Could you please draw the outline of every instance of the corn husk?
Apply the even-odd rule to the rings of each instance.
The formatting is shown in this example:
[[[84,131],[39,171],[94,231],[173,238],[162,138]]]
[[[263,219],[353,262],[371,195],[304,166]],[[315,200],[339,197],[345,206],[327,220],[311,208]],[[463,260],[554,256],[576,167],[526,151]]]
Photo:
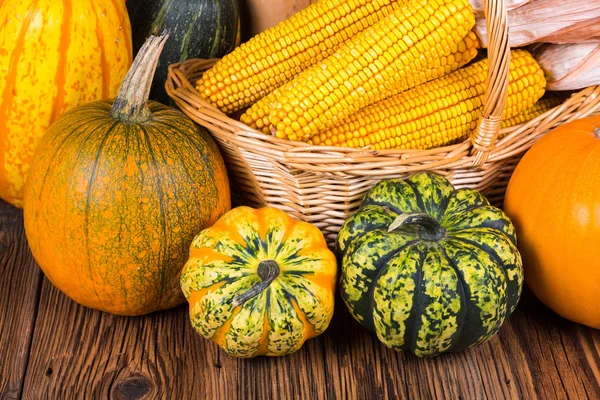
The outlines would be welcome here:
[[[547,79],[547,90],[572,90],[581,89],[589,86],[600,85],[600,41],[595,43],[563,44],[541,44],[532,46],[531,51],[534,56],[544,71]]]
[[[469,4],[470,3],[474,11],[477,16],[484,16],[484,11],[483,0],[469,0]],[[507,10],[512,10],[522,6],[533,0],[504,0]]]
[[[543,42],[552,43],[586,43],[600,41],[600,1],[596,0],[532,0],[519,7],[508,11],[509,41],[511,47],[519,47],[533,43]],[[475,30],[481,41],[483,46],[487,48],[487,39],[486,22],[484,18],[477,18]]]

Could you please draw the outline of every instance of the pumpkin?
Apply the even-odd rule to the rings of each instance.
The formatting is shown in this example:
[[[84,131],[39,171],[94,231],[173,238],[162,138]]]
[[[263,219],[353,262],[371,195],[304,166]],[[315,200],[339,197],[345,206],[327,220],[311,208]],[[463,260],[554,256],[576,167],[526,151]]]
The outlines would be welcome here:
[[[505,199],[505,211],[514,221],[520,240],[519,247],[523,256],[526,283],[535,295],[550,308],[565,318],[600,330],[600,175],[600,115],[563,124],[540,139],[523,157],[510,179]]]
[[[138,315],[175,306],[185,301],[179,287],[179,274],[187,258],[187,251],[194,236],[203,228],[213,223],[230,208],[229,187],[224,163],[216,145],[205,130],[198,127],[181,112],[155,102],[146,103],[154,66],[165,37],[152,38],[138,56],[125,80],[116,100],[96,101],[71,110],[57,120],[42,139],[35,156],[26,185],[24,215],[26,233],[33,255],[49,280],[70,298],[85,306],[121,315]]]
[[[59,0],[0,0],[0,72],[0,198],[18,207],[22,207],[24,183],[38,142],[51,123],[66,111],[76,106],[96,100],[115,96],[132,60],[131,35],[127,12],[123,0],[110,1],[96,0],[85,1]]]
[[[157,101],[167,104],[170,100],[164,87],[170,64],[184,61],[190,58],[220,58],[233,49],[236,44],[236,39],[238,32],[239,14],[237,0],[128,0],[127,7],[131,22],[134,54],[137,53],[149,35],[158,35],[165,30],[169,32],[170,38],[162,52],[152,86],[150,98]]]
[[[306,340],[321,334],[327,327],[334,311],[334,296],[337,266],[334,254],[328,249],[324,238],[319,229],[308,223],[295,220],[283,211],[272,208],[254,209],[242,206],[229,211],[211,227],[204,230],[193,240],[190,250],[190,256],[181,275],[181,288],[189,303],[189,312],[192,325],[199,334],[215,342],[229,354],[240,357],[252,357],[260,355],[277,356],[291,353],[299,349]]]
[[[510,221],[500,209],[492,207],[482,195],[471,189],[455,190],[445,178],[431,173],[420,173],[407,180],[384,180],[375,185],[366,195],[359,209],[343,224],[336,241],[337,253],[342,258],[340,284],[341,296],[354,318],[366,327],[374,331],[381,342],[394,349],[408,351],[422,357],[433,356],[448,351],[459,351],[487,340],[497,332],[506,318],[516,307],[522,288],[522,266],[513,226]]]

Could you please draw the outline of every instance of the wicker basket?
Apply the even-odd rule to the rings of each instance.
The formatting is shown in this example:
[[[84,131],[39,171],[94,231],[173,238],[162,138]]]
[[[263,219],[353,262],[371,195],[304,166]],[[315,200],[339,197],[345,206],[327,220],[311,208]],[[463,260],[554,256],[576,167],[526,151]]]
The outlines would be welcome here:
[[[600,112],[600,86],[589,87],[573,95],[561,105],[527,123],[500,131],[501,114],[506,102],[510,52],[504,0],[488,0],[485,5],[490,40],[488,50],[489,67],[488,83],[483,112],[477,129],[468,140],[460,144],[427,150],[388,150],[378,151],[337,147],[312,146],[305,143],[284,140],[261,133],[227,116],[200,97],[193,84],[217,60],[191,60],[170,66],[166,88],[168,93],[188,116],[211,132],[220,145],[236,190],[240,191],[249,205],[256,207],[270,205],[286,211],[300,219],[313,223],[322,230],[330,245],[334,242],[337,232],[344,221],[358,206],[365,192],[379,180],[390,178],[405,178],[420,171],[433,171],[447,177],[457,187],[471,187],[481,191],[494,204],[501,205],[510,176],[523,154],[539,137],[560,124]],[[507,135],[498,141],[499,133]]]

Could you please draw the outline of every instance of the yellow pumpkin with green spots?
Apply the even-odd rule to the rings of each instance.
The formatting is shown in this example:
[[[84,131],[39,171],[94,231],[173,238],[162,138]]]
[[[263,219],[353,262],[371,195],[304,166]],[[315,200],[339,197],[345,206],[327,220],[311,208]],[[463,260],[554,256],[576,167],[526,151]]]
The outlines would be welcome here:
[[[514,310],[520,297],[523,282],[522,261],[516,246],[515,230],[510,220],[501,210],[490,205],[486,199],[475,190],[465,189],[456,190],[445,178],[431,173],[420,173],[407,180],[385,180],[374,186],[366,195],[358,211],[345,222],[337,236],[336,249],[341,262],[340,293],[352,315],[363,325],[376,332],[378,338],[388,347],[411,352],[422,357],[434,356],[447,351],[459,351],[487,340],[496,334],[505,320]]]
[[[189,303],[189,312],[192,325],[199,334],[215,342],[231,355],[248,358],[261,355],[276,356],[292,353],[299,349],[305,341],[322,333],[328,327],[334,311],[334,295],[337,272],[336,260],[319,229],[308,223],[295,220],[283,211],[272,208],[253,209],[248,207],[238,207],[225,214],[210,228],[204,230],[194,239],[190,249],[190,256],[183,270],[180,281],[182,290]]]

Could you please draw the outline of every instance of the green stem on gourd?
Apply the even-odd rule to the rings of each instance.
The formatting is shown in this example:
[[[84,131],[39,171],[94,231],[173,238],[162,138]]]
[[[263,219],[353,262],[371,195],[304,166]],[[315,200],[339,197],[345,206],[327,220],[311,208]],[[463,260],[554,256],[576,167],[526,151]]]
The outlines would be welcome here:
[[[260,261],[257,272],[261,280],[262,281],[242,294],[236,295],[233,299],[233,305],[238,307],[259,294],[267,288],[280,274],[280,269],[278,264],[272,260]]]
[[[161,53],[169,36],[168,32],[164,32],[159,36],[155,36],[151,35],[146,41],[139,51],[121,86],[118,94],[113,104],[111,111],[111,117],[124,122],[133,123],[139,123],[147,121],[150,117],[151,112],[147,106],[151,86]]]
[[[411,213],[405,213],[398,216],[388,228],[388,232],[391,232],[401,227],[408,226],[417,226],[419,237],[424,240],[431,241],[438,241],[443,238],[446,232],[445,230],[437,220],[426,213],[415,212]]]

